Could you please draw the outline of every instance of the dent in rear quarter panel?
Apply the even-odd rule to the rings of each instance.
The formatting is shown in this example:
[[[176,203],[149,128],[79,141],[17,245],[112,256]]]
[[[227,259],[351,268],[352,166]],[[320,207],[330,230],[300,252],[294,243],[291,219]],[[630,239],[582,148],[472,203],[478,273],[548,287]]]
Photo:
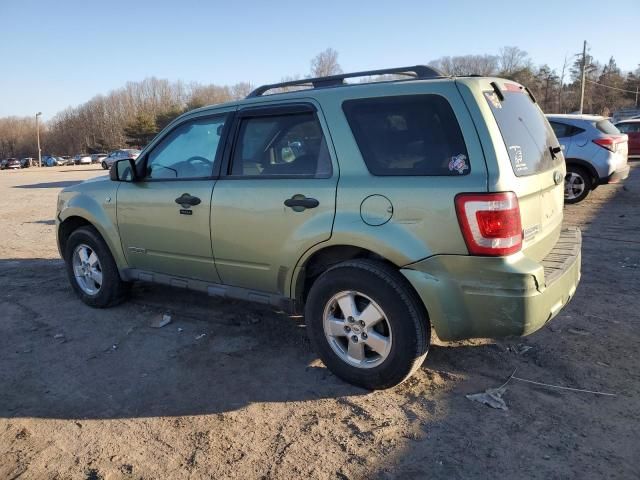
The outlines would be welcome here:
[[[346,88],[316,93],[326,117],[340,165],[340,177],[338,185],[335,222],[331,239],[323,245],[353,245],[371,250],[400,266],[440,253],[468,254],[458,223],[454,206],[455,195],[461,192],[486,191],[487,172],[482,148],[469,113],[454,83],[447,79],[442,81],[437,80],[391,84],[372,84],[356,89]],[[471,168],[469,174],[456,176],[374,176],[369,173],[342,108],[343,101],[357,98],[433,94],[444,96],[450,104],[459,123],[466,146]],[[392,219],[380,226],[368,226],[361,218],[360,210],[363,200],[371,195],[381,195],[387,198],[392,206]]]
[[[69,197],[59,215],[60,222],[74,216],[84,218],[96,228],[107,244],[113,256],[119,270],[126,268],[127,264],[123,252],[117,227],[116,208],[116,202],[117,182],[89,182],[88,192],[83,191],[83,185],[75,186],[73,191],[65,192]]]

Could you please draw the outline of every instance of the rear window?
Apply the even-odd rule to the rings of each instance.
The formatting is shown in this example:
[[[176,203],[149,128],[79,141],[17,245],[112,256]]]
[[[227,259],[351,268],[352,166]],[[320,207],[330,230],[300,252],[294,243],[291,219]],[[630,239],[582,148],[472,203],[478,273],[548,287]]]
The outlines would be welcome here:
[[[470,168],[467,151],[458,122],[449,103],[441,96],[428,94],[351,100],[344,102],[343,109],[365,163],[371,174],[378,176],[455,176],[469,174]]]
[[[524,176],[533,175],[550,169],[562,161],[561,155],[552,155],[550,147],[558,147],[554,133],[542,113],[525,91],[502,90],[504,100],[500,100],[494,91],[483,92],[498,125],[510,158],[513,170],[516,176]]]
[[[601,132],[607,134],[618,134],[622,133],[607,119],[604,119],[599,121],[595,122],[595,127]]]

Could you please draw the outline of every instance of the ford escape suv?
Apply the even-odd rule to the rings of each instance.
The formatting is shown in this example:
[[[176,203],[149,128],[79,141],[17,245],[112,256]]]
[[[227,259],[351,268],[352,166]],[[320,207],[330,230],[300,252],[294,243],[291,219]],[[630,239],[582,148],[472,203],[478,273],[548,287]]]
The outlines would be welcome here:
[[[555,316],[573,296],[580,278],[581,235],[577,229],[562,229],[564,158],[553,132],[530,92],[520,84],[496,78],[446,77],[429,67],[417,66],[316,78],[259,87],[244,100],[190,111],[166,127],[136,158],[115,161],[109,175],[66,188],[59,195],[57,209],[57,240],[73,289],[87,305],[106,308],[124,299],[131,281],[155,282],[223,297],[260,302],[288,312],[303,312],[311,339],[325,365],[346,381],[371,389],[391,387],[405,380],[421,365],[429,347],[432,329],[443,340],[532,334]],[[348,84],[347,79],[366,76],[381,81]]]

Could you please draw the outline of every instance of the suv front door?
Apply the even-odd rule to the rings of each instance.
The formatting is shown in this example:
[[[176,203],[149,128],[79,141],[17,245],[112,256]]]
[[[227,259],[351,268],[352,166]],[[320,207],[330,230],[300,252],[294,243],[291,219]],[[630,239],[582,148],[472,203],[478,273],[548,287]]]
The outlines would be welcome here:
[[[223,148],[226,122],[230,112],[226,111],[212,115],[189,119],[177,125],[158,141],[137,162],[140,180],[133,183],[121,182],[117,194],[117,217],[122,246],[130,266],[140,270],[213,282],[219,282],[213,259],[211,243],[210,213],[211,197],[216,177],[214,170]]]
[[[331,152],[327,129],[321,114],[313,104],[297,104],[248,108],[238,111],[233,127],[234,139],[226,152],[221,175],[213,191],[211,221],[214,253],[217,270],[224,284],[287,295],[289,286],[285,283],[301,254],[314,245],[330,238],[334,219],[338,166]]]

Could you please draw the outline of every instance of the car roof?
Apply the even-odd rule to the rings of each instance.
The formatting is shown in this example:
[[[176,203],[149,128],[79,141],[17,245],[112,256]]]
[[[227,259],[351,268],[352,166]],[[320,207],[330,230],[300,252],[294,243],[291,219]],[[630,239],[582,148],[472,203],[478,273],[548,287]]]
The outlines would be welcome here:
[[[629,119],[621,120],[615,123],[616,125],[624,123],[640,123],[640,118],[631,118],[633,119]]]
[[[581,114],[546,114],[546,118],[551,118],[571,120],[597,121],[605,119],[605,117],[599,115]]]

